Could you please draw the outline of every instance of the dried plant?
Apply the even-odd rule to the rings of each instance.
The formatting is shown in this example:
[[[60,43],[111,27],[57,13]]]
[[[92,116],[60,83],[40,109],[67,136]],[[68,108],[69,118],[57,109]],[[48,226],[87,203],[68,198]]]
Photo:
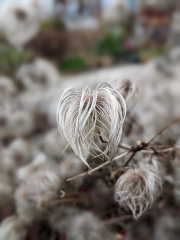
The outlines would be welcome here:
[[[132,81],[128,79],[122,79],[124,80],[118,79],[112,83],[113,88],[117,90],[124,98],[125,99],[127,104],[128,110],[132,109],[137,102],[138,102],[139,92],[138,87],[135,81]]]
[[[119,205],[128,210],[130,209],[132,212],[135,219],[139,218],[144,211],[150,206],[151,206],[155,199],[160,195],[162,187],[162,181],[156,168],[151,165],[145,164],[141,164],[139,167],[129,168],[127,170],[117,181],[115,189],[115,199],[119,204]]]
[[[69,225],[71,221],[72,217],[76,216],[80,211],[78,208],[67,205],[69,206],[67,206],[63,204],[56,208],[55,210],[51,215],[50,219],[50,223],[53,229],[54,229],[60,233],[64,233],[68,231]]]
[[[0,10],[0,29],[9,43],[17,47],[21,47],[23,46],[35,36],[38,32],[40,28],[40,23],[47,18],[47,14],[45,9],[39,0],[36,1],[37,5],[36,3],[35,5],[33,0],[16,1],[9,0],[5,1]],[[5,17],[8,15],[8,18]]]
[[[57,123],[61,134],[66,140],[72,148],[78,157],[88,166],[87,159],[89,155],[94,153],[99,152],[101,156],[111,159],[115,156],[121,138],[122,130],[122,125],[124,121],[126,112],[126,106],[124,98],[115,90],[108,84],[104,84],[98,86],[95,90],[91,90],[88,86],[81,88],[76,87],[72,88],[72,87],[65,90],[61,98],[60,98],[57,110]],[[99,148],[95,141],[95,138],[100,136],[104,138],[108,143],[104,151]]]
[[[29,178],[29,181],[26,185],[28,192],[28,198],[29,200],[34,202],[37,208],[41,210],[44,206],[44,204],[46,204],[50,201],[56,199],[58,195],[58,191],[60,191],[61,187],[61,181],[60,177],[56,171],[55,169],[47,169],[41,171],[41,170],[34,174],[33,174],[31,178]]]
[[[29,90],[32,91],[37,91],[40,89],[44,89],[57,83],[61,80],[60,75],[54,65],[49,61],[45,59],[41,58],[38,58],[33,61],[32,62],[21,65],[17,72],[16,73],[16,77],[18,81],[24,88]]]
[[[0,240],[23,240],[25,237],[26,231],[23,223],[19,218],[15,216],[12,216],[7,218],[1,223],[0,228]]]
[[[19,168],[16,173],[16,177],[19,182],[27,182],[27,179],[31,178],[35,174],[38,172],[43,170],[47,168],[48,163],[48,159],[46,155],[42,153],[38,153],[30,163],[26,165]]]
[[[20,203],[19,206],[21,209],[23,204],[25,207],[33,204],[34,208],[42,210],[44,206],[44,204],[46,204],[50,201],[56,199],[61,188],[62,179],[58,171],[58,165],[54,162],[53,161],[49,162],[45,155],[41,154],[37,155],[33,162],[26,166],[19,168],[16,175],[17,179],[21,184],[16,194],[17,204]]]
[[[180,231],[180,223],[179,218],[174,217],[168,214],[164,214],[166,215],[160,216],[160,217],[156,219],[155,226],[154,234],[153,239],[156,240],[162,239],[165,240],[174,239],[172,240],[177,240],[179,239]]]
[[[22,184],[17,188],[15,192],[14,197],[16,208],[16,214],[18,214],[18,215],[24,223],[29,224],[33,221],[37,219],[41,216],[41,212],[39,210],[36,206],[36,202],[31,199],[32,195],[26,184]]]
[[[107,230],[102,224],[97,217],[95,217],[92,213],[86,212],[82,212],[84,213],[78,214],[72,218],[67,234],[67,240],[72,240],[76,239],[83,240],[104,240],[109,239],[107,240],[113,239],[113,238],[109,232]]]
[[[63,179],[66,179],[73,176],[81,173],[82,172],[83,172],[85,166],[81,160],[77,157],[72,154],[69,154],[62,162],[59,167],[60,174]]]

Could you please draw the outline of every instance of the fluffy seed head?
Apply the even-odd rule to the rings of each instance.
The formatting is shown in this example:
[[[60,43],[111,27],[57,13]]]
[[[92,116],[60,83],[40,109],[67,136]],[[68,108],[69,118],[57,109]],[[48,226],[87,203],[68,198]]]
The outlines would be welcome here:
[[[99,219],[95,217],[92,213],[86,212],[78,214],[72,218],[67,234],[67,239],[70,240],[76,239],[81,240],[111,240],[113,239],[110,233],[104,227],[101,223]]]
[[[32,194],[29,189],[29,186],[25,184],[22,184],[17,188],[15,192],[14,197],[16,208],[16,212],[18,215],[22,220],[24,222],[28,224],[32,222],[33,220],[38,219],[41,214],[41,211],[38,210],[36,206],[36,202],[32,200]]]
[[[59,167],[60,174],[63,179],[67,179],[68,178],[76,175],[82,173],[84,169],[84,165],[80,159],[72,154],[69,154],[62,162]]]
[[[0,240],[21,240],[25,239],[25,235],[26,233],[24,225],[22,221],[16,216],[12,216],[10,217],[9,217],[4,220],[3,221],[0,226]]]
[[[57,173],[53,170],[49,169],[45,169],[39,171],[32,175],[32,177],[28,179],[29,181],[23,185],[27,188],[26,191],[26,197],[27,201],[29,201],[33,202],[36,209],[42,210],[44,206],[44,204],[46,204],[52,200],[56,199],[61,188],[61,180],[58,173]]]
[[[16,173],[16,177],[19,182],[25,182],[29,181],[30,178],[33,178],[34,174],[47,168],[48,164],[48,159],[46,155],[42,153],[38,153],[33,160],[33,161],[26,165],[19,168]]]
[[[141,215],[153,202],[156,198],[160,195],[162,187],[162,181],[156,168],[150,165],[146,164],[142,164],[137,168],[129,168],[126,173],[121,176],[117,181],[115,189],[115,200],[124,208],[128,210],[130,209],[132,211],[133,215],[136,219],[141,216]]]
[[[124,121],[126,112],[126,107],[124,99],[121,95],[108,84],[104,84],[98,86],[95,90],[91,90],[88,86],[81,88],[76,87],[72,88],[72,87],[65,90],[61,98],[60,98],[57,110],[57,122],[60,132],[72,148],[78,157],[88,166],[87,159],[89,155],[99,152],[101,156],[106,157],[110,159],[114,157],[116,153],[121,137],[122,131],[122,125]],[[99,137],[100,134],[108,143],[104,151],[99,148],[95,141],[95,137]]]
[[[138,101],[139,93],[138,87],[135,81],[132,81],[128,79],[118,79],[113,83],[112,84],[113,88],[120,92],[122,96],[123,96],[126,101],[128,110],[132,109],[137,102]]]
[[[62,204],[55,209],[50,218],[50,224],[52,228],[62,234],[68,232],[70,223],[73,217],[77,215],[80,211],[78,208],[70,206],[66,204]]]

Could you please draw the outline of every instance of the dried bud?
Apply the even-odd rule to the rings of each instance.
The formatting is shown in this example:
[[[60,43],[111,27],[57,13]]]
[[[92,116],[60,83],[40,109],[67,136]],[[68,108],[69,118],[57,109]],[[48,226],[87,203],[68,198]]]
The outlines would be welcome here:
[[[136,219],[141,216],[141,215],[153,202],[156,198],[160,195],[162,187],[162,181],[157,170],[154,166],[146,164],[142,164],[137,168],[129,168],[126,173],[121,176],[117,181],[115,189],[115,200],[124,208],[128,210],[130,209]]]
[[[78,88],[78,87],[66,89],[59,101],[57,112],[57,122],[60,132],[72,148],[78,157],[88,166],[87,159],[91,153],[91,149],[93,154],[99,152],[101,156],[106,157],[110,159],[114,157],[116,153],[121,137],[122,131],[122,125],[124,121],[126,112],[126,107],[124,99],[119,93],[110,86],[106,84],[102,85],[99,85],[96,89],[92,91],[88,86],[83,88]],[[108,143],[104,151],[99,148],[95,141],[95,137],[99,137],[100,134]]]

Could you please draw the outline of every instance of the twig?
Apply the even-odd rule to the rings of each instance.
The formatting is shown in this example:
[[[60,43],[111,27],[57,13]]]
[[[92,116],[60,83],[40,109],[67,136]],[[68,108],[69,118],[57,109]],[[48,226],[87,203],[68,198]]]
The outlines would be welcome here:
[[[133,152],[132,154],[125,164],[124,167],[126,167],[135,155],[137,152]]]
[[[177,118],[177,119],[173,121],[156,134],[153,138],[150,139],[147,143],[139,141],[137,142],[137,146],[133,147],[130,146],[126,144],[120,144],[119,147],[121,147],[129,151],[127,151],[111,160],[109,160],[95,168],[78,175],[67,179],[66,181],[68,182],[80,177],[90,174],[102,168],[107,165],[113,161],[115,161],[125,156],[130,152],[134,152],[132,154],[125,164],[124,167],[126,167],[130,162],[136,154],[136,153],[140,151],[143,153],[153,154],[156,150],[157,155],[159,153],[163,153],[175,150],[176,149],[180,149],[180,146],[177,146],[165,149],[159,150],[154,149],[152,150],[143,150],[147,147],[149,147],[152,149],[153,146],[149,146],[150,143],[159,135],[164,131],[174,124],[180,121],[180,118]],[[99,132],[99,137],[102,142],[105,143],[109,143],[105,141],[104,141],[102,137]]]
[[[96,171],[102,168],[107,165],[113,161],[115,161],[122,158],[122,157],[126,156],[129,152],[124,152],[124,153],[118,156],[111,160],[109,160],[95,168],[91,170],[85,172],[76,176],[69,178],[66,180],[68,182],[80,177],[90,174],[91,174]]]
[[[96,171],[102,168],[110,163],[110,162],[115,161],[122,158],[122,157],[126,156],[129,152],[124,152],[124,153],[116,157],[111,161],[110,160],[89,171],[87,171],[83,173],[67,179],[66,181],[68,182],[80,177],[90,174],[91,174]],[[159,153],[164,153],[169,152],[175,150],[180,150],[180,146],[176,146],[169,148],[160,150],[156,150],[156,151],[159,155]],[[127,166],[137,152],[133,152],[133,153],[127,161],[124,166],[125,167]],[[155,152],[152,150],[139,150],[143,153],[149,154],[153,154]]]
[[[83,201],[81,199],[77,198],[63,198],[65,199],[61,199],[47,203],[51,206],[55,206],[54,205],[65,203],[73,203],[71,202],[78,203],[83,203]]]
[[[122,216],[110,219],[103,221],[104,226],[105,225],[109,225],[113,224],[117,222],[124,221],[130,219],[134,218],[133,217],[133,215],[126,215]]]
[[[148,143],[138,141],[137,144],[137,146],[135,147],[130,148],[132,149],[133,152],[134,150],[134,154],[132,154],[125,164],[124,167],[126,167],[130,162],[138,151],[142,151],[144,148],[148,147],[151,142],[159,135],[164,131],[174,124],[180,121],[180,118],[176,118],[178,119],[172,121],[170,124],[165,127],[160,131],[152,138],[147,142]],[[155,149],[153,149],[154,153],[158,154]],[[151,148],[152,150],[152,147]]]
[[[127,150],[132,151],[132,147],[129,145],[122,143],[117,146],[120,148],[122,148]],[[99,131],[99,137],[102,143],[104,143],[108,144],[108,142],[103,139]]]
[[[157,155],[159,153],[164,153],[169,152],[175,150],[179,150],[180,148],[180,146],[176,146],[174,147],[168,148],[166,149],[156,150]],[[151,154],[154,153],[154,150],[141,150],[142,154],[143,153]]]
[[[121,148],[131,151],[133,150],[131,146],[124,143],[122,143],[117,146],[120,148]]]
[[[159,135],[164,131],[174,124],[178,122],[180,122],[180,118],[176,118],[178,119],[173,120],[170,124],[165,127],[160,131],[151,139],[146,143],[148,145]]]

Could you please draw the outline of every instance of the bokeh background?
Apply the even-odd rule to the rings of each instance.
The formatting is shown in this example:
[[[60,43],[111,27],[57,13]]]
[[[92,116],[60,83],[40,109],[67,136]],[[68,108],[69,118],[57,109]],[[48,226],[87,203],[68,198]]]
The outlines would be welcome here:
[[[134,145],[139,139],[145,141],[149,139],[172,120],[180,116],[180,0],[11,0],[0,0],[0,7],[0,218],[2,222],[0,229],[0,239],[5,240],[65,240],[78,240],[82,238],[68,237],[62,226],[54,227],[56,220],[49,221],[49,217],[42,207],[39,201],[39,189],[35,194],[38,199],[32,201],[29,183],[36,176],[32,175],[49,166],[49,162],[53,163],[53,168],[61,168],[60,172],[64,179],[83,172],[86,168],[69,148],[63,153],[66,144],[58,132],[56,121],[56,110],[58,101],[63,91],[70,86],[89,86],[94,89],[99,83],[108,82],[120,92],[124,80],[129,79],[133,83],[131,99],[127,100],[128,111],[123,130],[123,142]],[[180,157],[178,152],[161,156],[164,185],[162,196],[158,199],[157,203],[138,220],[127,219],[111,222],[107,224],[115,239],[136,240],[160,239],[175,240],[180,238]],[[76,183],[68,189],[88,196],[90,202],[79,207],[90,212],[105,222],[126,214],[122,209],[118,211],[113,199],[113,186],[107,178],[105,170]],[[158,138],[157,143],[171,146],[180,144],[180,128],[178,124],[169,129]],[[68,225],[67,215],[73,216],[74,212],[69,211],[67,205],[63,205],[58,218],[65,230]],[[12,218],[10,227],[4,222],[7,217]],[[23,225],[18,222],[19,216],[23,216]],[[67,216],[65,224],[60,216]],[[17,236],[17,229],[22,234]],[[92,163],[93,167],[98,163]],[[19,224],[17,228],[15,221]],[[47,213],[53,215],[51,211]],[[61,215],[62,210],[65,214]],[[24,220],[27,216],[28,221]]]

